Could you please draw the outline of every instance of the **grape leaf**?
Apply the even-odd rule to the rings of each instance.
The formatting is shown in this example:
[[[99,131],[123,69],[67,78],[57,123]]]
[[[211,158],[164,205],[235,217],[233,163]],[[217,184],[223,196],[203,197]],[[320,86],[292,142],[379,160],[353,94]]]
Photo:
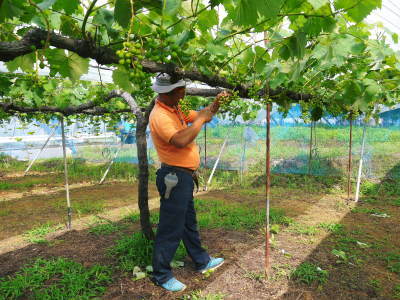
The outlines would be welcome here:
[[[15,17],[19,17],[23,13],[22,6],[18,1],[10,0],[3,0],[3,2],[0,6],[0,21],[2,22],[6,19],[11,19]]]
[[[114,17],[117,23],[126,29],[129,25],[132,14],[131,13],[131,4],[129,0],[116,0],[114,11]]]
[[[114,83],[120,87],[122,89],[127,92],[131,92],[133,91],[133,87],[131,82],[129,80],[129,73],[126,69],[122,67],[118,67],[118,68],[114,70],[112,76]]]
[[[382,4],[382,0],[350,0],[352,1],[346,0],[336,0],[335,3],[336,8],[340,9],[344,9],[347,10],[346,14],[353,20],[356,22],[360,22],[371,13],[374,9],[379,8],[381,8]]]
[[[58,10],[63,10],[69,15],[75,12],[79,7],[79,0],[67,0],[69,1],[61,0],[57,0],[55,4],[53,5],[53,9]]]
[[[57,0],[45,0],[42,2],[37,4],[37,6],[43,10],[44,10],[52,6],[56,1]]]
[[[218,16],[216,11],[214,10],[208,10],[201,13],[198,18],[198,24],[201,30],[206,30],[213,26],[218,24]]]
[[[100,8],[102,9],[99,9],[93,19],[93,21],[95,24],[104,25],[108,28],[107,29],[111,28],[114,21],[114,16],[112,12],[104,8]]]
[[[285,0],[266,0],[264,1],[255,1],[259,3],[256,6],[259,10],[261,16],[263,17],[272,18],[276,16],[279,12]]]
[[[228,54],[228,48],[223,45],[213,43],[209,43],[206,45],[206,49],[212,54],[218,56],[224,56]]]
[[[182,0],[164,0],[163,11],[163,16],[175,16],[181,6],[182,2]]]
[[[34,64],[36,60],[36,56],[32,53],[26,55],[20,56],[11,61],[5,63],[7,67],[7,68],[10,72],[14,72],[19,68],[24,72],[31,72],[33,69]]]
[[[330,3],[329,2],[329,0],[307,0],[307,2],[311,4],[315,10],[317,10],[326,4]]]
[[[56,49],[47,49],[45,53],[49,63],[50,63],[50,75],[53,76],[59,73],[62,77],[67,77],[74,81],[78,80],[82,75],[88,73],[89,64],[89,60],[81,57],[73,52],[69,52],[66,54],[64,50]]]

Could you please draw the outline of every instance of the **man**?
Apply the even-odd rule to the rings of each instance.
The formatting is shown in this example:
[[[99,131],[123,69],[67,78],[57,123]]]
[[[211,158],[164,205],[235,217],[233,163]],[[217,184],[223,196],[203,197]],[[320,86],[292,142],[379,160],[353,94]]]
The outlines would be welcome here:
[[[153,142],[161,162],[161,167],[157,172],[156,184],[161,197],[160,214],[153,254],[153,279],[155,283],[170,291],[182,291],[187,287],[173,276],[170,265],[181,240],[182,240],[189,255],[194,262],[197,270],[203,273],[221,266],[224,262],[224,258],[212,258],[201,246],[193,200],[194,179],[197,179],[195,171],[199,166],[200,160],[198,148],[194,141],[201,129],[203,124],[210,121],[219,108],[218,99],[228,94],[226,92],[220,93],[212,104],[199,112],[192,111],[186,116],[179,107],[178,102],[185,97],[185,80],[173,81],[168,74],[159,74],[151,88],[159,94],[154,107],[150,115],[149,123]],[[186,125],[191,122],[191,126]]]

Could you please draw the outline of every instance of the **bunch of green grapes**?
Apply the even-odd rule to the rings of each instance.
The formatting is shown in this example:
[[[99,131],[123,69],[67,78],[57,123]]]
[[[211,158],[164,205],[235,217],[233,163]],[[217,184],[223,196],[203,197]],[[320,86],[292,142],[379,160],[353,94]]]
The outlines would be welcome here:
[[[144,58],[142,54],[142,46],[140,42],[135,42],[124,42],[123,44],[124,48],[116,52],[119,58],[119,64],[126,66],[129,71],[129,78],[134,81],[139,82],[145,79],[146,75],[143,71],[143,68],[141,62]]]
[[[248,94],[249,98],[255,100],[255,101],[259,101],[260,99],[260,91],[262,88],[261,84],[257,82],[249,88],[249,90]]]
[[[145,40],[146,46],[146,50],[145,57],[152,61],[162,63],[168,63],[172,60],[176,60],[182,56],[182,51],[180,47],[170,38],[168,33],[166,29],[161,28],[157,28],[154,34]]]
[[[239,100],[240,99],[238,91],[231,91],[229,95],[225,96],[219,97],[218,101],[219,105],[219,110],[222,111],[228,111],[230,103],[235,100]]]
[[[185,99],[181,99],[179,103],[179,107],[185,116],[188,116],[190,111],[192,108],[190,101],[188,98],[183,98]]]
[[[45,83],[47,82],[46,77],[42,76],[39,76],[37,72],[30,72],[26,74],[25,77],[28,81],[32,82],[32,86],[42,88]]]

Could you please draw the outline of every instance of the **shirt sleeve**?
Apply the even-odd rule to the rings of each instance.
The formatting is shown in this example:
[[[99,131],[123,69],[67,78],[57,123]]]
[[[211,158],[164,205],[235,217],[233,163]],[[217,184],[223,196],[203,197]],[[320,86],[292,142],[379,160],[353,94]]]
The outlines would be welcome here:
[[[186,123],[193,123],[196,118],[197,118],[198,114],[198,112],[193,110],[190,110],[188,116],[184,115],[184,119]]]
[[[152,117],[150,121],[150,129],[161,138],[164,142],[169,143],[171,138],[179,131],[182,129],[180,127],[179,129],[179,124],[168,115],[162,114],[156,114],[158,115]]]

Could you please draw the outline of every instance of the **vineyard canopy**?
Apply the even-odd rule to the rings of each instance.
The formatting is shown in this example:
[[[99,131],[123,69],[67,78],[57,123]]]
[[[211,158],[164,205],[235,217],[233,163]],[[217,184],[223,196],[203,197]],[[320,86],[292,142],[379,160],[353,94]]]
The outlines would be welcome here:
[[[371,114],[377,104],[394,105],[398,100],[399,55],[388,46],[386,35],[372,36],[372,26],[362,22],[373,10],[381,6],[381,0],[360,1],[356,0],[314,1],[284,0],[240,0],[183,1],[179,0],[151,1],[118,0],[105,3],[95,0],[87,3],[59,0],[2,0],[0,4],[0,60],[5,61],[9,71],[13,72],[20,68],[29,75],[16,78],[1,75],[1,108],[8,114],[2,114],[3,118],[14,112],[21,112],[30,115],[38,111],[51,113],[55,110],[39,110],[49,106],[61,108],[61,113],[68,114],[67,108],[84,104],[91,100],[96,104],[91,107],[104,105],[108,108],[98,111],[104,113],[124,110],[124,102],[107,103],[107,93],[110,87],[105,86],[88,94],[74,92],[73,98],[59,92],[61,84],[57,76],[76,81],[89,70],[90,59],[112,68],[114,85],[134,95],[140,105],[146,105],[153,96],[149,86],[151,73],[163,72],[216,87],[234,90],[237,97],[225,109],[236,115],[247,115],[260,108],[264,99],[270,99],[288,111],[292,102],[300,102],[305,110],[311,113],[313,119],[318,120],[324,110],[336,115],[348,112],[354,117],[361,112]],[[45,67],[50,68],[50,78],[37,77],[38,70]],[[72,94],[73,83],[65,89]],[[394,33],[390,38],[397,42],[398,36]],[[245,101],[239,98],[254,98],[256,101]],[[24,93],[29,84],[29,93]]]

